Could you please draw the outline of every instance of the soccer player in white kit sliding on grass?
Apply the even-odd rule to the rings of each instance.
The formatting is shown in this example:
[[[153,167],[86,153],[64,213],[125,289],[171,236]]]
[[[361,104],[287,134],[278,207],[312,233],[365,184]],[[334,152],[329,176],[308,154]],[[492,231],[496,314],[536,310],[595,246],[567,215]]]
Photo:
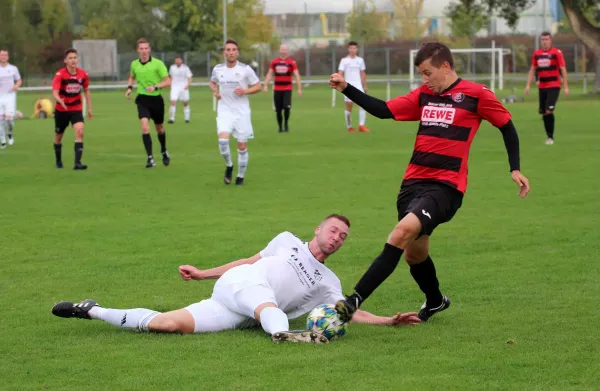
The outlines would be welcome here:
[[[176,62],[169,68],[169,74],[171,81],[169,121],[170,124],[174,123],[176,111],[176,104],[179,99],[183,102],[184,119],[185,123],[189,123],[190,119],[190,110],[189,103],[190,97],[189,88],[192,82],[193,74],[187,65],[183,63],[183,58],[180,56],[176,56],[174,60]]]
[[[217,132],[220,152],[226,163],[224,182],[227,186],[232,180],[233,165],[229,143],[230,134],[237,139],[238,159],[238,172],[235,183],[237,185],[243,185],[249,159],[248,140],[254,138],[253,129],[251,121],[251,113],[248,95],[255,94],[261,91],[260,81],[253,69],[249,66],[238,61],[239,50],[236,42],[230,39],[226,41],[224,52],[225,62],[214,67],[211,77],[210,88],[218,101],[217,120]]]
[[[0,48],[0,148],[5,149],[7,141],[6,136],[8,136],[8,144],[13,146],[14,140],[13,136],[14,118],[16,111],[16,93],[22,83],[21,77],[17,67],[8,63],[9,57],[8,50]]]
[[[52,313],[58,317],[102,320],[115,326],[140,331],[183,333],[201,333],[261,326],[271,336],[274,342],[302,342],[327,343],[327,339],[320,334],[309,331],[289,331],[289,320],[307,313],[320,304],[333,304],[343,298],[340,280],[324,263],[327,258],[341,248],[349,232],[350,222],[345,216],[334,214],[327,217],[315,230],[315,235],[310,242],[304,242],[289,232],[280,233],[260,252],[248,258],[235,261],[213,269],[201,270],[189,265],[180,266],[179,271],[184,280],[218,279],[213,290],[212,297],[178,310],[162,313],[147,309],[112,309],[100,307],[96,301],[89,299],[77,304],[70,302],[61,302],[52,307]],[[359,309],[352,318],[352,322],[394,326],[415,324],[419,322],[415,312],[403,314],[399,313],[391,317],[380,317]]]

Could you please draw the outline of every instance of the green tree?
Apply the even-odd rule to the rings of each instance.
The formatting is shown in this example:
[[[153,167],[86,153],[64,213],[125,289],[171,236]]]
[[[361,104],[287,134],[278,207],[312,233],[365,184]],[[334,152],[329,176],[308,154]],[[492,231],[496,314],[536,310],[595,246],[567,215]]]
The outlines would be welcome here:
[[[222,27],[220,23],[218,0],[166,0],[160,5],[160,9],[164,14],[163,22],[166,28],[170,31],[171,37],[171,49],[178,51],[189,51],[213,48],[220,42],[222,34]]]
[[[424,0],[393,0],[394,13],[395,17],[395,23],[398,28],[398,36],[405,38],[419,38],[423,36],[428,29],[430,21],[424,21],[422,16],[423,12]]]
[[[450,19],[450,28],[453,36],[459,38],[473,38],[477,32],[489,24],[489,16],[485,11],[485,7],[481,4],[476,2],[476,0],[465,0],[459,3],[451,3],[446,9],[445,15]]]
[[[358,6],[353,9],[352,13],[348,16],[347,23],[348,31],[352,40],[364,43],[370,43],[382,41],[389,37],[389,29],[390,18],[387,13],[378,12],[373,1],[374,0],[358,1]]]

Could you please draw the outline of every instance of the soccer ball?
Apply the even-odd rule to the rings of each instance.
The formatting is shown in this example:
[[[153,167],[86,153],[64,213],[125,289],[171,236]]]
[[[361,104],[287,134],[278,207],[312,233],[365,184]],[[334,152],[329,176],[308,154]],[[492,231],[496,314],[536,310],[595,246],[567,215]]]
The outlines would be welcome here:
[[[308,330],[317,332],[325,336],[328,340],[345,335],[346,331],[346,324],[340,320],[333,304],[320,304],[310,312],[307,318],[307,328]]]

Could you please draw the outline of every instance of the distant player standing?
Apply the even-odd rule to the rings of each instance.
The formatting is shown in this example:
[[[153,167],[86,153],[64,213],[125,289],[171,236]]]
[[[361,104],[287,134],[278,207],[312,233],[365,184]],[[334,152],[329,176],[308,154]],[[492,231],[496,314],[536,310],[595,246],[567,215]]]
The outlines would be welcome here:
[[[17,67],[8,63],[9,57],[8,49],[0,49],[0,148],[6,148],[6,132],[8,135],[8,144],[13,146],[14,142],[13,134],[14,120],[16,106],[16,93],[22,83],[21,77]]]
[[[82,69],[77,67],[78,63],[78,52],[74,49],[68,49],[65,53],[64,61],[66,66],[58,71],[55,76],[52,83],[52,93],[56,102],[54,115],[55,127],[54,147],[56,163],[56,168],[63,168],[62,157],[62,141],[66,128],[71,124],[75,132],[75,155],[74,170],[83,170],[87,169],[87,165],[81,163],[83,151],[84,125],[83,109],[81,97],[81,91],[83,90],[87,105],[87,110],[88,118],[92,120],[92,105],[89,85],[88,74]]]
[[[352,40],[348,45],[348,56],[341,59],[338,69],[338,73],[350,84],[359,90],[366,93],[368,90],[366,82],[366,66],[363,58],[358,56],[358,44]],[[347,130],[350,132],[356,132],[352,125],[352,114],[353,102],[347,97],[344,98],[345,104],[345,119]],[[366,121],[366,111],[360,107],[359,112],[359,132],[371,132],[365,125]]]
[[[190,99],[189,88],[192,82],[193,74],[187,65],[183,63],[183,60],[181,56],[176,56],[174,60],[176,62],[169,68],[169,75],[171,79],[170,104],[170,118],[168,122],[171,124],[175,122],[176,104],[179,99],[183,102],[184,110],[184,119],[187,124],[190,120],[190,112],[189,101]]]
[[[284,44],[280,46],[280,56],[272,60],[264,83],[264,91],[268,93],[268,86],[274,75],[274,104],[278,126],[278,132],[289,132],[288,122],[290,117],[293,85],[292,84],[292,74],[295,78],[298,91],[298,96],[302,96],[302,87],[300,75],[295,61],[287,56],[289,52],[287,45]]]
[[[525,94],[529,94],[530,86],[535,76],[536,77],[539,90],[539,112],[542,116],[547,136],[546,144],[550,145],[554,144],[554,129],[555,121],[554,110],[560,93],[561,83],[561,75],[564,86],[565,95],[569,95],[566,65],[562,51],[556,48],[552,47],[552,40],[550,32],[543,32],[540,37],[541,48],[535,51],[532,57],[532,62],[525,90]]]
[[[170,157],[167,151],[166,144],[166,133],[164,127],[164,101],[159,89],[170,86],[171,82],[167,69],[164,63],[160,60],[151,56],[151,49],[149,43],[146,39],[140,38],[137,42],[137,51],[139,55],[139,59],[133,61],[131,65],[126,96],[129,100],[133,87],[133,82],[137,80],[137,96],[135,102],[137,106],[138,116],[141,122],[142,134],[143,143],[147,154],[147,159],[146,168],[150,168],[156,165],[153,157],[152,146],[152,140],[150,134],[150,118],[154,121],[155,127],[161,147],[163,165],[168,166],[170,163]]]
[[[225,184],[231,184],[233,166],[229,142],[230,134],[237,139],[238,157],[238,172],[235,185],[243,185],[249,159],[248,146],[248,140],[254,138],[251,120],[251,113],[248,95],[255,94],[261,90],[259,78],[251,67],[238,61],[239,50],[236,41],[228,39],[224,48],[225,63],[216,65],[212,71],[210,87],[218,102],[217,131],[220,152],[226,163],[224,179]]]

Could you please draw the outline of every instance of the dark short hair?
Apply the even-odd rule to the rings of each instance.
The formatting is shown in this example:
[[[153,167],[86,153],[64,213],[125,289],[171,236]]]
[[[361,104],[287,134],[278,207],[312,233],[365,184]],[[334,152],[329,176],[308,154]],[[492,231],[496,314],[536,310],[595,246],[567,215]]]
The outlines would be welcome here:
[[[330,219],[336,219],[344,223],[350,228],[350,221],[346,216],[339,214],[330,214],[323,220],[326,221]]]
[[[239,46],[238,44],[235,40],[231,39],[227,39],[225,43],[225,45],[230,44],[234,44],[239,50]]]
[[[8,49],[1,47],[0,48],[0,52],[4,51],[8,53],[9,52]]]
[[[74,53],[74,54],[78,54],[77,50],[73,48],[70,48],[65,51],[64,55],[65,59],[69,54]]]
[[[429,42],[422,45],[418,51],[415,57],[414,62],[414,66],[417,67],[422,63],[428,59],[430,59],[432,65],[437,68],[441,67],[444,62],[447,62],[452,70],[454,68],[453,57],[449,47],[439,42]]]
[[[149,44],[149,41],[147,39],[143,38],[139,38],[137,41],[136,46],[136,48],[140,46],[139,45],[144,43]]]
[[[540,36],[540,37],[549,36],[547,37],[552,37],[551,33],[547,31],[545,31],[541,33]]]
[[[350,41],[347,46],[349,47],[350,46],[357,46],[358,48],[358,43],[355,41]]]
[[[177,55],[173,58],[176,59],[178,58],[183,60],[183,57],[181,55]]]

